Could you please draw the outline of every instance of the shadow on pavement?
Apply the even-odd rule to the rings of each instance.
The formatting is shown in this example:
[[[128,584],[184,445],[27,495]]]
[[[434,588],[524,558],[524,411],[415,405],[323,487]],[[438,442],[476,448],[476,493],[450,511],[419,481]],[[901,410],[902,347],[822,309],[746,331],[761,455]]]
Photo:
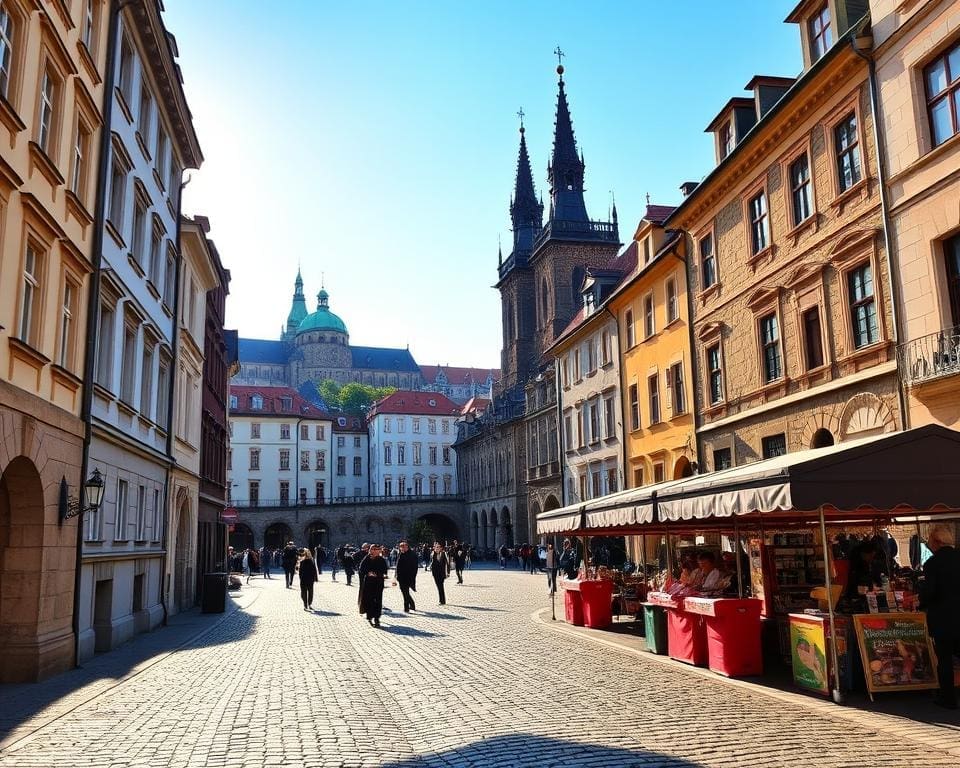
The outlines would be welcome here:
[[[454,614],[444,613],[429,611],[419,611],[418,609],[417,614],[426,617],[447,620],[463,621],[467,619],[467,617]]]
[[[333,617],[340,616],[343,614],[336,612],[331,611],[327,611],[320,609],[312,609],[311,613],[315,616],[322,617]]]
[[[382,764],[380,768],[447,767],[509,765],[514,766],[529,765],[543,768],[557,766],[565,768],[657,768],[692,768],[698,764],[647,750],[634,750],[579,743],[558,739],[525,734],[516,734],[485,739],[454,749],[438,753],[429,753]]]
[[[505,609],[494,608],[482,606],[475,606],[458,604],[448,603],[448,607],[454,607],[468,610],[484,612],[505,612]]]
[[[181,648],[193,647],[198,638],[203,647],[226,645],[242,640],[253,632],[258,619],[239,608],[229,614],[204,614],[196,609],[170,617],[167,627],[161,626],[149,632],[136,635],[121,646],[87,660],[79,667],[37,683],[0,684],[0,751],[8,744],[118,684],[137,669]],[[21,726],[36,718],[27,731]]]
[[[385,632],[396,635],[412,637],[446,637],[443,634],[419,629],[413,627],[405,626],[381,625],[380,629]]]

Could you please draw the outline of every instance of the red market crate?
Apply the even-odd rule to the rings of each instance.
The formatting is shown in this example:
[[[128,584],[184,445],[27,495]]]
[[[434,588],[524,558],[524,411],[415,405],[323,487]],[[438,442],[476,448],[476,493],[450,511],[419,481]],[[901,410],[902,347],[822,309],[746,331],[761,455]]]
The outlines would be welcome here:
[[[668,654],[671,658],[698,666],[706,666],[708,661],[708,650],[704,617],[678,608],[667,608],[667,628]]]
[[[564,596],[565,618],[567,623],[577,626],[584,626],[584,619],[583,604],[580,592],[576,590],[564,589]]]
[[[606,628],[612,624],[612,601],[613,585],[611,581],[601,580],[590,580],[580,582],[580,591],[583,607],[583,622],[586,627],[593,628]]]
[[[761,638],[761,621],[762,601],[754,599],[730,599],[686,598],[685,610],[702,615],[705,622],[709,669],[729,677],[757,676],[763,673]]]

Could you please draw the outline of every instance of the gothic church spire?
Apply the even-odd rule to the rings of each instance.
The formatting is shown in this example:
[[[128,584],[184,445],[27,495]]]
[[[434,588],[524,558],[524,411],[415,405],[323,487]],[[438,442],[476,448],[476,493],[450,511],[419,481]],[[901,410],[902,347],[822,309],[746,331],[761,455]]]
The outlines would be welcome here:
[[[564,68],[562,62],[557,68],[559,79],[554,141],[552,158],[548,167],[551,201],[551,221],[584,222],[589,221],[584,200],[584,175],[585,165],[582,158],[578,153],[563,78]],[[557,49],[558,56],[563,56]]]

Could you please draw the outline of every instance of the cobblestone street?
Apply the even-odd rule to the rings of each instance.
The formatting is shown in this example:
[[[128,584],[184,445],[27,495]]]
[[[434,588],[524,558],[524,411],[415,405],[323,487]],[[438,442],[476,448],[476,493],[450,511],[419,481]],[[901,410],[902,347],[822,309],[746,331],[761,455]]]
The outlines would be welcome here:
[[[840,708],[787,693],[776,699],[755,686],[739,685],[555,628],[531,615],[547,604],[545,579],[518,573],[473,569],[462,587],[448,580],[448,606],[439,607],[430,574],[420,573],[416,614],[399,613],[400,591],[388,588],[382,630],[373,629],[356,613],[354,589],[323,574],[312,614],[302,611],[298,590],[284,590],[282,574],[271,582],[255,579],[238,600],[242,607],[220,621],[205,616],[207,632],[157,659],[147,659],[125,679],[87,681],[81,669],[41,685],[1,687],[4,746],[0,767],[99,766],[611,766],[684,765],[817,766],[956,766],[960,732],[954,727],[919,724],[877,713],[855,720],[839,715]],[[111,656],[120,666],[136,646],[187,631],[173,626],[148,635]],[[57,695],[45,710],[27,700]]]

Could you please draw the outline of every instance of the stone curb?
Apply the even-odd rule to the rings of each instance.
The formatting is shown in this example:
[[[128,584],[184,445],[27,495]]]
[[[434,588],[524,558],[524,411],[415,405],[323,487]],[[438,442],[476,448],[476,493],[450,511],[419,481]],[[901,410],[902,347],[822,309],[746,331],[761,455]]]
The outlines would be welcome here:
[[[950,726],[904,721],[885,713],[871,712],[840,706],[828,701],[815,699],[803,694],[779,690],[757,685],[748,681],[719,675],[705,668],[692,666],[663,656],[643,651],[621,642],[599,636],[602,631],[585,628],[573,628],[560,618],[555,622],[544,616],[551,608],[541,608],[530,614],[531,620],[554,632],[582,639],[627,653],[645,661],[667,665],[672,669],[696,677],[717,681],[762,695],[779,702],[799,706],[817,714],[852,723],[862,727],[879,731],[920,744],[930,749],[960,758],[960,730]]]

